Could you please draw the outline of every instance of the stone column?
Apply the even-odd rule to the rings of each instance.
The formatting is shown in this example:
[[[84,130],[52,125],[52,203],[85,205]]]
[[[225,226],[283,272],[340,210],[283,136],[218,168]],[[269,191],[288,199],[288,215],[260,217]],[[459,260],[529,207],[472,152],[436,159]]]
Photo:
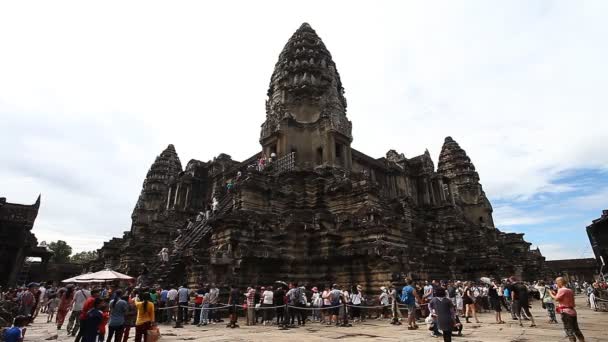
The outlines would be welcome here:
[[[445,193],[443,180],[441,179],[442,178],[438,179],[438,184],[440,191],[439,190],[440,196],[440,197],[442,204],[446,202],[446,198]]]
[[[186,187],[186,191],[184,201],[184,209],[186,209],[188,208],[190,191],[191,185],[189,185]]]
[[[172,192],[172,187],[170,186],[168,191],[167,200],[166,209],[168,210],[170,208]]]
[[[180,183],[178,183],[176,189],[173,203],[173,207],[179,205],[179,199]]]
[[[427,178],[424,178],[423,179],[422,178],[424,191],[423,196],[423,203],[426,204],[430,204],[430,196],[428,186],[428,182]]]
[[[455,201],[454,186],[450,181],[448,184],[448,186],[450,197],[451,204],[454,206],[455,205]]]
[[[427,187],[427,191],[430,195],[430,204],[434,205],[435,204],[436,204],[433,188],[433,181],[432,179],[428,179],[430,180],[426,182]]]

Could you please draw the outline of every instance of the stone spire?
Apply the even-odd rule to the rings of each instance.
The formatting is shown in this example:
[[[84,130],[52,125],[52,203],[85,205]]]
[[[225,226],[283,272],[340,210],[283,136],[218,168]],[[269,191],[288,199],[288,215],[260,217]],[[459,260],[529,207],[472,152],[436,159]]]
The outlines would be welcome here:
[[[177,176],[178,173],[182,171],[182,166],[179,158],[175,149],[174,145],[169,144],[167,148],[158,156],[156,157],[155,162],[151,166],[146,176],[146,180],[155,179],[164,179],[173,176]]]
[[[171,178],[176,177],[182,170],[182,166],[174,146],[171,143],[155,160],[148,171],[144,181],[141,193],[131,218],[136,219],[138,210],[159,210],[164,208],[166,194],[168,190],[168,185]]]
[[[459,145],[458,143],[448,136],[445,140],[439,157],[438,168],[437,172],[447,178],[451,191],[459,203],[463,204],[463,210],[465,215],[471,222],[486,227],[494,227],[492,215],[493,210],[491,205],[485,194],[479,181],[480,179],[475,167],[466,153]]]
[[[439,157],[438,168],[437,172],[450,179],[456,184],[471,183],[475,183],[479,182],[479,176],[475,169],[475,167],[466,153],[452,137],[448,136],[445,140]]]
[[[291,117],[299,122],[306,123],[315,122],[321,117],[334,117],[332,121],[341,126],[343,134],[350,137],[350,123],[346,118],[346,101],[340,77],[331,55],[320,38],[308,23],[303,23],[287,42],[280,55],[271,78],[266,105],[267,119],[263,126],[262,139],[277,130],[279,121],[286,117]]]

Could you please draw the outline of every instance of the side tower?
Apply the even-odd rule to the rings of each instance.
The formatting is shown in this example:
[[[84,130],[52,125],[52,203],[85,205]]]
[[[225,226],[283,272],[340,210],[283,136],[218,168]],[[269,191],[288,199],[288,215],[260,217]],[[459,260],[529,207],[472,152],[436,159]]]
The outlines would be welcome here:
[[[350,169],[352,164],[351,148],[352,136],[352,125],[346,116],[346,102],[339,75],[330,53],[316,32],[305,22],[291,37],[282,51],[271,78],[266,105],[266,120],[262,125],[260,142],[267,157],[274,153],[280,158],[295,151],[296,165],[301,168],[311,168],[322,165]]]
[[[440,154],[437,172],[448,179],[451,187],[450,192],[453,192],[458,205],[462,206],[466,218],[473,223],[477,223],[481,226],[494,228],[494,224],[492,216],[493,209],[482,188],[479,176],[475,169],[475,167],[466,153],[452,137],[446,137]]]

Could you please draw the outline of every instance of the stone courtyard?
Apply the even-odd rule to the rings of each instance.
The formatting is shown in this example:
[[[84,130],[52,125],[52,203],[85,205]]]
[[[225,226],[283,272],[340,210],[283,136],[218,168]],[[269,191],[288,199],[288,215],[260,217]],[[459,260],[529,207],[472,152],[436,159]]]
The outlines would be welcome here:
[[[258,325],[251,327],[245,326],[244,319],[240,318],[238,329],[228,329],[221,324],[198,327],[189,325],[181,329],[175,329],[167,325],[160,325],[163,341],[261,341],[265,342],[280,341],[326,341],[330,340],[351,341],[439,341],[443,339],[430,337],[428,331],[422,328],[416,331],[408,331],[404,325],[397,327],[390,325],[387,320],[383,321],[372,319],[349,328],[321,325],[314,322],[304,327],[280,331],[276,326],[264,326]],[[545,311],[541,309],[538,302],[534,302],[532,311],[537,321],[537,327],[531,329],[525,324],[523,329],[503,313],[503,319],[508,323],[503,325],[494,324],[494,313],[480,313],[481,324],[465,324],[462,337],[455,337],[454,341],[479,341],[488,342],[493,341],[542,342],[566,341],[561,324],[547,324]],[[594,312],[584,305],[578,308],[580,326],[588,342],[599,341],[608,341],[607,324],[608,313],[602,312]],[[48,340],[73,341],[73,338],[67,336],[64,329],[58,336],[54,325],[46,322],[46,316],[40,316],[28,329],[25,341],[43,341]],[[584,303],[584,297],[578,296],[577,303]],[[134,341],[133,331],[128,341]]]

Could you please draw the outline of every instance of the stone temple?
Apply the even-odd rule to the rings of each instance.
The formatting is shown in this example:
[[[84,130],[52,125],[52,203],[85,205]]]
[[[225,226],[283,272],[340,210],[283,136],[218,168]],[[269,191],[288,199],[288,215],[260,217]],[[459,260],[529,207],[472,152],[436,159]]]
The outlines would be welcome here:
[[[450,137],[445,138],[436,169],[429,152],[409,158],[391,149],[383,158],[370,157],[352,147],[351,123],[346,114],[347,105],[339,73],[330,53],[315,31],[306,22],[291,36],[280,55],[270,81],[266,106],[266,118],[261,127],[261,151],[241,163],[223,153],[207,162],[192,160],[183,168],[173,145],[169,145],[151,165],[132,216],[132,228],[121,237],[110,240],[99,250],[99,259],[91,264],[92,269],[107,267],[138,275],[145,263],[150,281],[165,284],[213,282],[222,285],[235,284],[241,286],[272,283],[279,279],[311,284],[361,284],[370,287],[379,287],[404,276],[420,279],[474,279],[483,276],[502,276],[517,275],[524,279],[534,279],[541,274],[544,259],[539,250],[532,250],[521,234],[500,232],[494,225],[491,205],[482,188],[479,176],[466,152]],[[277,157],[261,171],[255,166],[261,155]],[[157,255],[164,246],[170,250],[169,261],[162,264]],[[207,219],[204,214],[215,198],[217,210]],[[227,183],[235,184],[227,191]]]

